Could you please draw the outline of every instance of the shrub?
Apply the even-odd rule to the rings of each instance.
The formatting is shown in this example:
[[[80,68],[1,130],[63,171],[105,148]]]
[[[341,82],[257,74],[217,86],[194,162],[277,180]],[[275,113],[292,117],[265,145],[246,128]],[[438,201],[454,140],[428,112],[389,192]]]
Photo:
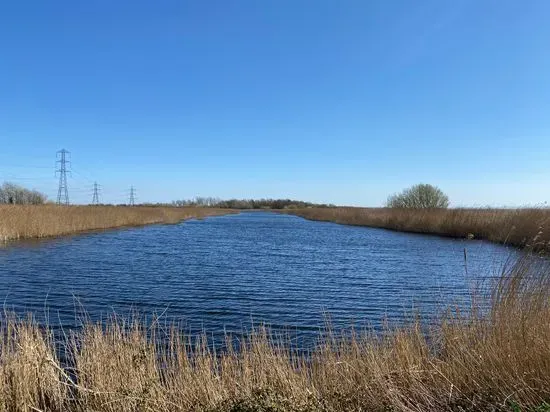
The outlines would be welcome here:
[[[418,184],[406,189],[400,193],[392,195],[388,198],[386,205],[387,207],[396,208],[412,208],[416,209],[431,208],[447,208],[449,205],[449,201],[448,196],[443,193],[438,187],[427,184]]]

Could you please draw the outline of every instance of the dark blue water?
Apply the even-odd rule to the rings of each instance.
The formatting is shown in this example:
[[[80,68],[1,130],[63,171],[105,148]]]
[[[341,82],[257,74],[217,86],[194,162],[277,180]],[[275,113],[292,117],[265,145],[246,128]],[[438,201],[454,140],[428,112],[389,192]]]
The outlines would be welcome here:
[[[146,314],[163,313],[166,318],[178,320],[192,332],[204,330],[215,335],[223,331],[240,333],[254,322],[266,322],[275,328],[286,327],[303,336],[314,336],[323,325],[328,313],[335,328],[378,326],[386,319],[399,321],[417,310],[427,316],[434,314],[442,305],[467,301],[473,282],[497,274],[504,263],[514,252],[508,248],[479,241],[467,241],[310,221],[298,217],[266,213],[244,213],[172,225],[162,225],[86,234],[60,239],[29,243],[13,244],[0,250],[0,296],[6,308],[22,314],[30,311],[42,319],[47,312],[50,325],[76,326],[83,308],[93,320],[114,312],[123,313],[134,309]],[[463,252],[467,249],[467,275]]]

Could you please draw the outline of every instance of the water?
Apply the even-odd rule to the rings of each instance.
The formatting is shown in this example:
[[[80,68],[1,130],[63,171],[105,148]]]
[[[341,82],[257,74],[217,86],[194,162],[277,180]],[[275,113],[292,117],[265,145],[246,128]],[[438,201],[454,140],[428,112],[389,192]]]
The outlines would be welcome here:
[[[253,323],[266,322],[275,329],[284,328],[308,339],[317,335],[328,314],[335,328],[370,326],[379,328],[384,319],[399,322],[417,310],[428,318],[445,304],[466,302],[473,282],[497,274],[504,262],[516,252],[508,248],[479,241],[467,241],[310,221],[294,216],[251,212],[171,225],[162,225],[86,234],[46,241],[13,244],[0,250],[0,299],[4,299],[4,307],[19,313],[34,312],[42,321],[47,314],[50,325],[77,326],[83,308],[93,320],[115,312],[124,314],[134,310],[147,314],[156,313],[181,322],[189,332],[205,331],[213,335],[229,332],[241,333]],[[467,275],[463,252],[467,249]]]

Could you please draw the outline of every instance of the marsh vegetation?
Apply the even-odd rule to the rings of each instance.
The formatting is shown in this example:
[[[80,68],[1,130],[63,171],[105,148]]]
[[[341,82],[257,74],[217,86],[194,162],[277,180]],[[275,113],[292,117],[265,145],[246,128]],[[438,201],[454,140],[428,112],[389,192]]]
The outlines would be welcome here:
[[[475,238],[518,247],[533,246],[538,249],[550,249],[550,232],[545,229],[550,220],[550,208],[527,208],[509,209],[471,208],[439,209],[379,208],[336,207],[338,208],[310,208],[284,211],[287,213],[313,220],[328,221],[343,224],[381,228],[406,232],[430,234],[459,238]]]
[[[425,325],[421,319],[413,319],[405,326],[394,328],[389,324],[383,334],[359,330],[342,338],[328,330],[313,349],[307,352],[293,350],[284,337],[274,335],[261,326],[245,336],[229,337],[223,347],[212,346],[206,335],[195,337],[183,336],[178,326],[158,320],[147,324],[140,319],[128,320],[113,317],[102,323],[85,322],[79,330],[59,336],[50,328],[40,326],[30,318],[22,320],[6,313],[1,320],[0,345],[0,411],[147,411],[358,411],[533,410],[544,407],[550,400],[550,286],[550,269],[547,261],[533,256],[526,256],[513,267],[505,270],[488,291],[477,295],[470,310],[463,312],[451,306],[436,325]]]
[[[176,223],[189,218],[200,218],[217,215],[231,213],[231,211],[212,208],[189,207],[181,208],[172,207],[82,206],[32,205],[0,205],[0,241],[8,241],[20,239],[41,238],[66,235],[86,231],[131,226],[167,223]]]

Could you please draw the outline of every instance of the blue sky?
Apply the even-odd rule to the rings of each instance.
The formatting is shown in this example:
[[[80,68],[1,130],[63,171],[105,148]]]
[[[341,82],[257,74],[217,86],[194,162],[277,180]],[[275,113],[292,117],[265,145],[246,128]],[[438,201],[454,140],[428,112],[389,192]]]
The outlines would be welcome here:
[[[54,174],[55,152],[64,147],[72,152],[73,173],[68,183],[72,202],[89,203],[94,180],[101,184],[105,202],[125,202],[130,186],[135,185],[140,201],[166,201],[197,196],[242,197],[286,197],[339,204],[381,206],[388,195],[417,182],[434,183],[448,193],[454,206],[542,204],[550,198],[550,2],[545,0],[517,1],[362,1],[286,0],[106,1],[20,1],[0,4],[0,178],[42,190],[54,198],[58,187]]]

